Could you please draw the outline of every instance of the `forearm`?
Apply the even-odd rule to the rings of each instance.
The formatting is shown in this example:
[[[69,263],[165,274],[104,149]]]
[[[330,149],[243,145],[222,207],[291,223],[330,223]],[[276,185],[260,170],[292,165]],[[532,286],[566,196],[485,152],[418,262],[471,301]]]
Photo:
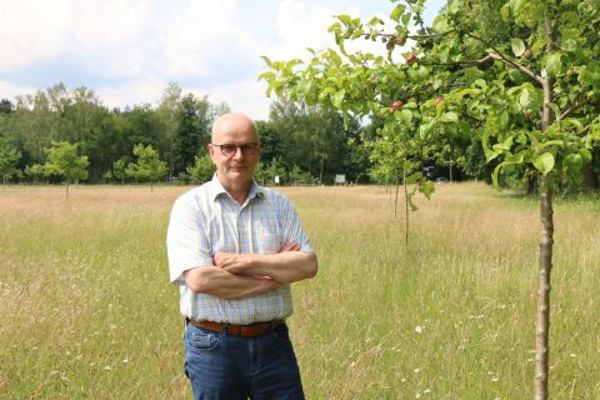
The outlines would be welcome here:
[[[206,294],[225,299],[242,299],[278,289],[282,285],[274,280],[262,278],[263,277],[235,275],[225,270],[211,266],[204,266],[190,269],[183,274],[187,285],[193,292]]]
[[[246,272],[252,275],[267,276],[278,282],[283,284],[290,283],[313,277],[316,275],[318,268],[317,258],[315,254],[301,251],[289,251],[276,254],[267,255],[259,254],[251,254]]]

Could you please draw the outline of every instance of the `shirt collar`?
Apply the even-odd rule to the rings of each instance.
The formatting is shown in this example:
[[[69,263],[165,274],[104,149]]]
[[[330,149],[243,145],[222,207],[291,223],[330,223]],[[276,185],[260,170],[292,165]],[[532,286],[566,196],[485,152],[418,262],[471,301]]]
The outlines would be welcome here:
[[[221,183],[217,176],[216,171],[212,179],[209,183],[209,194],[212,199],[216,201],[219,196],[224,195],[231,197]],[[263,198],[265,194],[264,187],[259,186],[253,179],[246,202],[253,200],[255,198]]]

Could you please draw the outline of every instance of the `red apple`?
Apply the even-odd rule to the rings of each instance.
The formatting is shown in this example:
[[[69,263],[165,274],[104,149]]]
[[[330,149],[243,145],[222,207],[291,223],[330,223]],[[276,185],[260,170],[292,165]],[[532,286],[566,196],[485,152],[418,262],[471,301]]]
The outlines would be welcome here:
[[[444,97],[440,96],[435,99],[435,104],[436,108],[440,106],[441,103],[444,99]]]
[[[393,102],[388,111],[390,112],[388,113],[393,113],[399,109],[402,108],[403,104],[404,103],[400,100],[397,100]]]
[[[417,56],[413,53],[411,53],[405,57],[406,59],[406,63],[410,65],[416,61],[417,61]]]

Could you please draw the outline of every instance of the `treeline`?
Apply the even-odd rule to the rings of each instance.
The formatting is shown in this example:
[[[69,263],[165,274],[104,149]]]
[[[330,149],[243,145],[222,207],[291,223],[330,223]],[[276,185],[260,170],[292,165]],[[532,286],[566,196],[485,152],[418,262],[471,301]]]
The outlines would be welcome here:
[[[31,183],[50,182],[131,183],[165,181],[169,182],[200,183],[210,179],[215,170],[206,151],[214,119],[230,110],[226,104],[211,104],[207,98],[184,93],[176,83],[169,83],[158,105],[142,104],[123,109],[107,109],[93,91],[85,87],[69,90],[61,83],[44,91],[17,97],[14,103],[6,99],[0,100],[0,175],[4,183],[12,182]],[[283,95],[272,104],[268,121],[257,121],[261,137],[261,160],[255,177],[263,184],[273,184],[277,176],[280,184],[333,184],[336,174],[344,174],[347,181],[358,183],[376,182],[390,184],[402,183],[402,165],[392,169],[383,156],[388,153],[392,155],[401,148],[381,140],[383,120],[375,116],[370,121],[344,120],[338,112],[293,101]],[[489,180],[495,163],[486,164],[485,155],[476,139],[466,135],[457,137],[450,143],[433,143],[414,152],[425,175],[431,179],[463,180],[468,179]],[[535,191],[535,182],[521,170],[517,169],[502,176],[503,186],[522,187]],[[592,164],[586,170],[586,180],[577,187],[597,188],[600,165]]]
[[[142,104],[123,109],[105,107],[94,91],[85,87],[69,90],[62,83],[31,95],[18,96],[14,102],[4,99],[0,101],[0,174],[4,182],[55,182],[75,180],[81,182],[138,182],[158,180],[192,182],[203,182],[212,176],[214,169],[206,151],[210,138],[212,122],[220,115],[230,110],[226,104],[211,104],[206,97],[198,97],[191,94],[183,95],[181,88],[175,83],[168,84],[158,105]],[[366,179],[369,168],[368,152],[361,146],[359,125],[355,120],[346,129],[338,113],[308,107],[281,99],[271,109],[270,121],[257,121],[262,141],[261,163],[256,177],[264,183],[272,183],[276,175],[281,183],[331,183],[336,174],[345,174],[350,180]],[[54,153],[69,157],[80,157],[79,173],[67,173],[56,167],[58,161],[48,159]],[[156,160],[151,162],[141,158],[140,154],[150,152]]]

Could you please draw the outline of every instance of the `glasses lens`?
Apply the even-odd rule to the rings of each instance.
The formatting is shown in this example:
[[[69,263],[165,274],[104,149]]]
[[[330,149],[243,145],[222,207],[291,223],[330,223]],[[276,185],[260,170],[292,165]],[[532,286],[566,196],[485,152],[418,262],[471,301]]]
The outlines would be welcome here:
[[[229,156],[233,155],[236,151],[237,146],[233,145],[229,145],[225,144],[227,145],[221,145],[221,150],[224,155]]]
[[[253,143],[248,143],[250,144],[245,144],[241,146],[240,147],[243,153],[246,154],[251,154],[255,152],[257,150],[258,146],[257,144]]]
[[[213,145],[219,147],[223,155],[229,157],[233,156],[237,151],[238,147],[241,150],[242,154],[248,155],[253,154],[257,151],[259,147],[258,143],[249,143],[241,145],[226,144],[218,145]]]

